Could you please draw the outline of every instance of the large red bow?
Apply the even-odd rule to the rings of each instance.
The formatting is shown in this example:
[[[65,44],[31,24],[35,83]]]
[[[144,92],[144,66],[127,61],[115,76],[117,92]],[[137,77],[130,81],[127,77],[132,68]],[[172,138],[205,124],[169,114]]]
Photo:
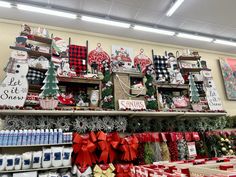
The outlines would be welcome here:
[[[73,146],[73,151],[75,156],[74,161],[75,164],[80,166],[83,167],[90,166],[94,163],[96,163],[96,156],[94,153],[95,149],[96,151],[96,146],[94,142],[96,141],[96,136],[94,132],[90,132],[90,134],[81,135],[78,133],[74,133]]]
[[[139,143],[138,139],[134,136],[130,136],[128,137],[122,138],[121,143],[119,144],[121,144],[120,148],[123,153],[121,157],[121,159],[127,161],[131,161],[137,158],[137,154],[138,144]]]
[[[117,154],[115,150],[117,149],[119,144],[120,140],[119,134],[116,132],[111,133],[107,134],[101,131],[97,133],[98,145],[99,147],[102,152],[99,159],[99,162],[102,162],[107,163],[109,161],[111,163],[117,158]]]
[[[133,167],[133,165],[131,164],[118,164],[114,167],[116,167],[116,177],[130,177],[132,176],[131,171],[131,170]]]

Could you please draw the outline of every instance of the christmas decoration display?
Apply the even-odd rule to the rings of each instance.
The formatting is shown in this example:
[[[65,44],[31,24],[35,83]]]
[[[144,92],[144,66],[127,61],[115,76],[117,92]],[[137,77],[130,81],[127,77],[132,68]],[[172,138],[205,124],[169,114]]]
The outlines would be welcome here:
[[[193,103],[197,103],[201,100],[199,100],[199,95],[197,87],[196,87],[192,73],[190,73],[189,76],[188,80],[189,79],[190,94],[190,102]]]
[[[169,81],[170,77],[169,78],[168,66],[168,62],[166,57],[164,56],[160,57],[162,56],[159,56],[155,55],[154,57],[153,55],[154,66],[156,74],[156,78],[157,82],[164,82]]]
[[[113,164],[111,163],[109,164],[105,164],[107,165],[102,164],[98,165],[96,164],[93,170],[94,177],[115,177],[115,173],[114,172],[115,168]]]
[[[150,65],[151,63],[152,65],[152,62],[150,58],[146,55],[144,53],[144,49],[140,49],[140,51],[139,55],[135,56],[134,59],[134,67],[138,68],[139,67],[140,67],[140,71],[144,72],[146,68],[146,66]]]
[[[128,69],[132,68],[133,62],[132,60],[133,50],[132,48],[124,47],[113,45],[112,48],[112,53],[111,57],[112,69],[113,71],[130,70]]]
[[[90,65],[94,72],[92,72],[93,74],[96,70],[98,71],[102,71],[103,65],[102,63],[105,59],[109,64],[110,62],[110,56],[102,49],[101,44],[102,43],[98,43],[97,46],[97,48],[89,52],[88,57],[88,64]]]
[[[147,89],[146,96],[146,105],[147,109],[149,109],[156,110],[157,108],[157,102],[155,96],[156,91],[153,85],[153,77],[154,73],[155,73],[152,65],[148,65],[146,68],[146,80],[145,85]]]
[[[57,99],[59,87],[57,85],[58,82],[56,77],[56,73],[54,69],[54,65],[53,62],[50,62],[48,70],[45,75],[47,75],[46,76],[43,82],[44,84],[44,85],[41,89],[42,91],[40,95],[40,106],[44,109],[53,109],[57,107],[58,101]]]
[[[28,91],[28,84],[26,76],[28,71],[28,66],[27,59],[28,55],[27,52],[23,51],[13,50],[11,54],[11,58],[10,58],[6,68],[5,67],[6,75],[0,86],[0,104],[1,106],[5,106],[16,107],[16,106],[20,107],[24,106]]]
[[[112,85],[113,85],[111,81],[111,76],[109,62],[107,60],[103,60],[102,62],[103,66],[103,73],[104,77],[102,81],[103,85],[102,92],[102,108],[109,109],[114,109],[114,102],[113,93],[113,89]]]

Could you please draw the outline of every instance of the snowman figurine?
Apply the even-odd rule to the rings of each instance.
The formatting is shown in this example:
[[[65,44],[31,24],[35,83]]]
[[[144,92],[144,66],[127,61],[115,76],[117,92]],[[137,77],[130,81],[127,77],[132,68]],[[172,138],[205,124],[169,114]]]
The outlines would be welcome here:
[[[7,66],[5,69],[6,73],[6,77],[5,78],[2,82],[0,86],[0,106],[7,106],[14,107],[18,106],[20,107],[24,106],[28,91],[28,82],[26,76],[28,72],[28,67],[27,58],[28,56],[26,51],[13,50],[11,54],[11,58],[10,58]]]

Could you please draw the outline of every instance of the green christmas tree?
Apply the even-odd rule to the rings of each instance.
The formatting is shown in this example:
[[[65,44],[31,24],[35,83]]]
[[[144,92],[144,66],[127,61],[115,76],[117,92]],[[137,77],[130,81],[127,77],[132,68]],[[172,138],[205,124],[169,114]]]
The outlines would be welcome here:
[[[155,72],[152,65],[148,65],[146,69],[146,76],[145,74],[147,81],[146,79],[145,85],[147,90],[146,93],[146,105],[147,109],[149,109],[156,110],[157,108],[157,101],[155,97],[155,95],[156,91],[154,86],[153,85],[153,73],[155,73]]]
[[[45,85],[41,88],[42,92],[40,93],[40,97],[43,98],[52,97],[56,98],[58,93],[59,88],[58,87],[57,85],[58,81],[56,77],[57,75],[55,69],[54,71],[54,66],[53,62],[50,62],[49,65],[48,71],[47,71],[45,75],[46,75],[46,76],[43,82],[44,84]]]
[[[114,109],[114,104],[113,89],[112,85],[113,85],[111,81],[111,76],[109,64],[105,59],[102,63],[103,65],[103,73],[104,77],[102,81],[103,85],[102,92],[102,108],[109,109]]]
[[[189,80],[190,97],[190,102],[193,103],[198,103],[200,100],[198,90],[194,81],[194,79],[192,73],[190,73],[188,78]]]

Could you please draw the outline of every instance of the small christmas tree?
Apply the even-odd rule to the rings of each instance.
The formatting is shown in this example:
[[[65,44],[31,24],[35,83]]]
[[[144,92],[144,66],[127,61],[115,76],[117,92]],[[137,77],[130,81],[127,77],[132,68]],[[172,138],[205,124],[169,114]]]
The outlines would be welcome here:
[[[55,69],[54,71],[54,66],[53,62],[50,62],[48,70],[45,75],[46,75],[46,76],[43,82],[44,84],[44,86],[40,89],[43,90],[40,94],[40,97],[43,98],[53,98],[51,97],[55,98],[57,97],[58,91],[59,89],[57,85],[58,81],[56,77],[57,75]]]
[[[103,67],[103,69],[102,67],[104,77],[102,81],[103,85],[102,92],[102,108],[110,109],[114,109],[114,98],[112,94],[113,94],[113,86],[112,88],[113,83],[111,82],[111,78],[110,67],[108,61],[104,60],[103,62],[102,60]]]
[[[194,79],[192,73],[190,73],[188,79],[189,79],[189,83],[190,97],[190,102],[193,103],[198,103],[200,100],[198,90],[194,81]]]
[[[154,86],[153,85],[153,75],[155,72],[152,65],[148,65],[146,68],[146,76],[145,74],[147,81],[146,79],[145,85],[147,90],[146,93],[146,101],[147,99],[146,105],[147,109],[149,109],[156,110],[157,108],[157,101],[155,97],[155,95],[156,91]]]

